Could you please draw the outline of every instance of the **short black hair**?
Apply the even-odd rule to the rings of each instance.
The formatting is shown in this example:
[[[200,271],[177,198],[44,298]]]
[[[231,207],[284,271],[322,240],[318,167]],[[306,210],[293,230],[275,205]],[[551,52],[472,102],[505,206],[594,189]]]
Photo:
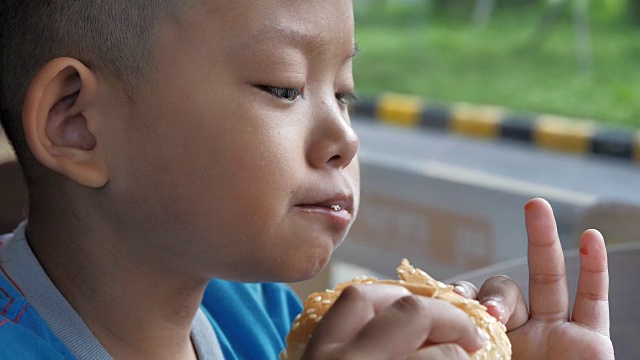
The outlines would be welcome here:
[[[0,0],[0,120],[24,169],[34,160],[26,143],[22,122],[22,109],[28,87],[33,78],[42,66],[57,57],[69,57],[77,59],[95,71],[105,73],[118,80],[129,96],[133,97],[144,83],[153,65],[154,31],[161,20],[177,15],[185,5],[186,0]]]

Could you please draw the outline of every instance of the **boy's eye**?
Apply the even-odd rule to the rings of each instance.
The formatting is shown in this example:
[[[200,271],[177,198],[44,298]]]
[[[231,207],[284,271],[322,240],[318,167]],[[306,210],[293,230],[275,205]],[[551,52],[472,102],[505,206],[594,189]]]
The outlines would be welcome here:
[[[267,86],[258,86],[258,88],[278,98],[291,102],[298,100],[299,98],[303,98],[303,90],[295,88],[283,88]]]
[[[360,100],[359,99],[354,93],[336,93],[336,99],[341,103],[346,105],[350,105]]]

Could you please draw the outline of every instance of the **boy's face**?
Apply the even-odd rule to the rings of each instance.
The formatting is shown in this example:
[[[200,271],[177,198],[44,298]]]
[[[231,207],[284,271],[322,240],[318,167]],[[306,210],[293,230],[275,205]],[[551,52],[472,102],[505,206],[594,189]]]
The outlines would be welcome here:
[[[352,4],[350,0],[228,0],[224,1],[198,1],[178,19],[163,25],[158,38],[157,63],[149,86],[121,122],[110,125],[113,142],[109,144],[110,181],[106,189],[110,198],[106,209],[108,217],[140,240],[128,245],[132,253],[158,266],[170,265],[175,271],[187,271],[200,276],[216,276],[245,281],[279,280],[284,281],[300,280],[314,275],[325,265],[334,249],[343,239],[356,214],[359,200],[359,171],[356,156],[358,141],[351,127],[343,95],[353,91],[351,60],[354,49]]]

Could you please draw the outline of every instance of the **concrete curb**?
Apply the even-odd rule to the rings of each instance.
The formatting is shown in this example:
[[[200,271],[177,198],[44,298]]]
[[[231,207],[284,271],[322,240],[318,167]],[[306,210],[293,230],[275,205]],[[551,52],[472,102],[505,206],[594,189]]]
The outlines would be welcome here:
[[[506,139],[529,143],[537,147],[574,154],[595,154],[608,156],[640,163],[640,131],[608,129],[598,127],[596,122],[589,120],[581,120],[553,115],[537,114],[520,114],[501,107],[471,105],[462,103],[449,106],[430,104],[420,97],[392,94],[382,94],[374,98],[369,98],[355,103],[351,108],[352,115],[365,117],[374,121],[408,127],[441,130],[478,138],[499,139]]]

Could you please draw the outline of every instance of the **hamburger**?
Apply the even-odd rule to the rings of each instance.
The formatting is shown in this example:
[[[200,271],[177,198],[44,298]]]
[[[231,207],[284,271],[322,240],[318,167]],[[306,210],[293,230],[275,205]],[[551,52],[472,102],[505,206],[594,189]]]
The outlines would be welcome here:
[[[403,259],[397,270],[399,280],[379,280],[375,278],[362,276],[355,278],[351,281],[338,284],[334,289],[310,294],[303,304],[304,309],[295,319],[286,340],[286,348],[280,353],[280,360],[300,360],[303,355],[316,327],[344,289],[353,284],[372,284],[376,283],[403,286],[414,294],[443,300],[448,302],[465,312],[479,329],[489,336],[489,340],[481,349],[469,354],[473,360],[486,360],[511,359],[511,345],[506,333],[506,327],[487,312],[487,308],[475,300],[468,299],[454,292],[453,286],[444,284],[434,279],[422,270],[413,267],[407,260]]]

